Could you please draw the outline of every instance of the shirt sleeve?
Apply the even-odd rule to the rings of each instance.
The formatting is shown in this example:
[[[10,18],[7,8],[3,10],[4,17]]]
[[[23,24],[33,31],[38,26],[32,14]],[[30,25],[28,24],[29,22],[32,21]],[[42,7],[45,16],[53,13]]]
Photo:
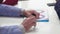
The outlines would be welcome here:
[[[0,4],[0,16],[4,16],[13,17],[20,17],[20,15],[23,15],[23,9],[12,6],[3,4]]]
[[[23,27],[22,26],[18,26],[16,25],[14,26],[10,26],[0,27],[0,34],[24,34],[25,32]]]

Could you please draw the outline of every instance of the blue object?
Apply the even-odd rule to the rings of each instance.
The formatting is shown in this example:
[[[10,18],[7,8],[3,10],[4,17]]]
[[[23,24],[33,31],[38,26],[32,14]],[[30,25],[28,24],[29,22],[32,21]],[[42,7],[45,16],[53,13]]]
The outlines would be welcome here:
[[[37,22],[49,22],[49,20],[37,20]]]

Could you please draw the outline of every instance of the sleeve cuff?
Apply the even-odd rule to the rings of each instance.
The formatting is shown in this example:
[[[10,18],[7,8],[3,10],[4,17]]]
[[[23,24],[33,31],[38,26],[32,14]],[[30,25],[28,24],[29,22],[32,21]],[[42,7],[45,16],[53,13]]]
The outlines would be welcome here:
[[[23,25],[21,23],[19,27],[22,32],[25,33],[25,29]]]

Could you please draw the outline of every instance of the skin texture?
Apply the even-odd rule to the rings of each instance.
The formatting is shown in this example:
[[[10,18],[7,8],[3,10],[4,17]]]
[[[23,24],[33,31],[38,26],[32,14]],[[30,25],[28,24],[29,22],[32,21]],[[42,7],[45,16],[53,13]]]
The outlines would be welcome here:
[[[34,10],[24,10],[23,14],[28,17],[33,16],[32,14],[34,14],[37,19],[39,19],[39,16],[40,14]]]
[[[33,26],[36,25],[36,21],[35,23],[36,19],[35,16],[31,16],[27,18],[23,21],[22,25],[24,26],[26,32],[27,31]]]
[[[28,31],[32,26],[36,26],[36,19],[38,19],[40,14],[34,10],[25,10],[24,13],[25,17],[26,16],[28,17],[23,21],[22,25],[23,25],[26,31]],[[31,14],[35,14],[35,16],[33,15]]]

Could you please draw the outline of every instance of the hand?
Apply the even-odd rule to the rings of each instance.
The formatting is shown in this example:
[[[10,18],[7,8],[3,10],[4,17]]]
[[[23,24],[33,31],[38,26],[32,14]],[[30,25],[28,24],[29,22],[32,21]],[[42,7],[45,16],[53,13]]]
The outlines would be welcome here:
[[[22,25],[24,26],[24,27],[27,32],[31,27],[36,25],[36,18],[33,16],[31,16],[27,18],[23,21]]]
[[[24,13],[24,15],[28,17],[33,16],[32,14],[35,14],[36,15],[36,19],[37,17],[38,19],[40,14],[34,10],[26,10],[22,13]]]

